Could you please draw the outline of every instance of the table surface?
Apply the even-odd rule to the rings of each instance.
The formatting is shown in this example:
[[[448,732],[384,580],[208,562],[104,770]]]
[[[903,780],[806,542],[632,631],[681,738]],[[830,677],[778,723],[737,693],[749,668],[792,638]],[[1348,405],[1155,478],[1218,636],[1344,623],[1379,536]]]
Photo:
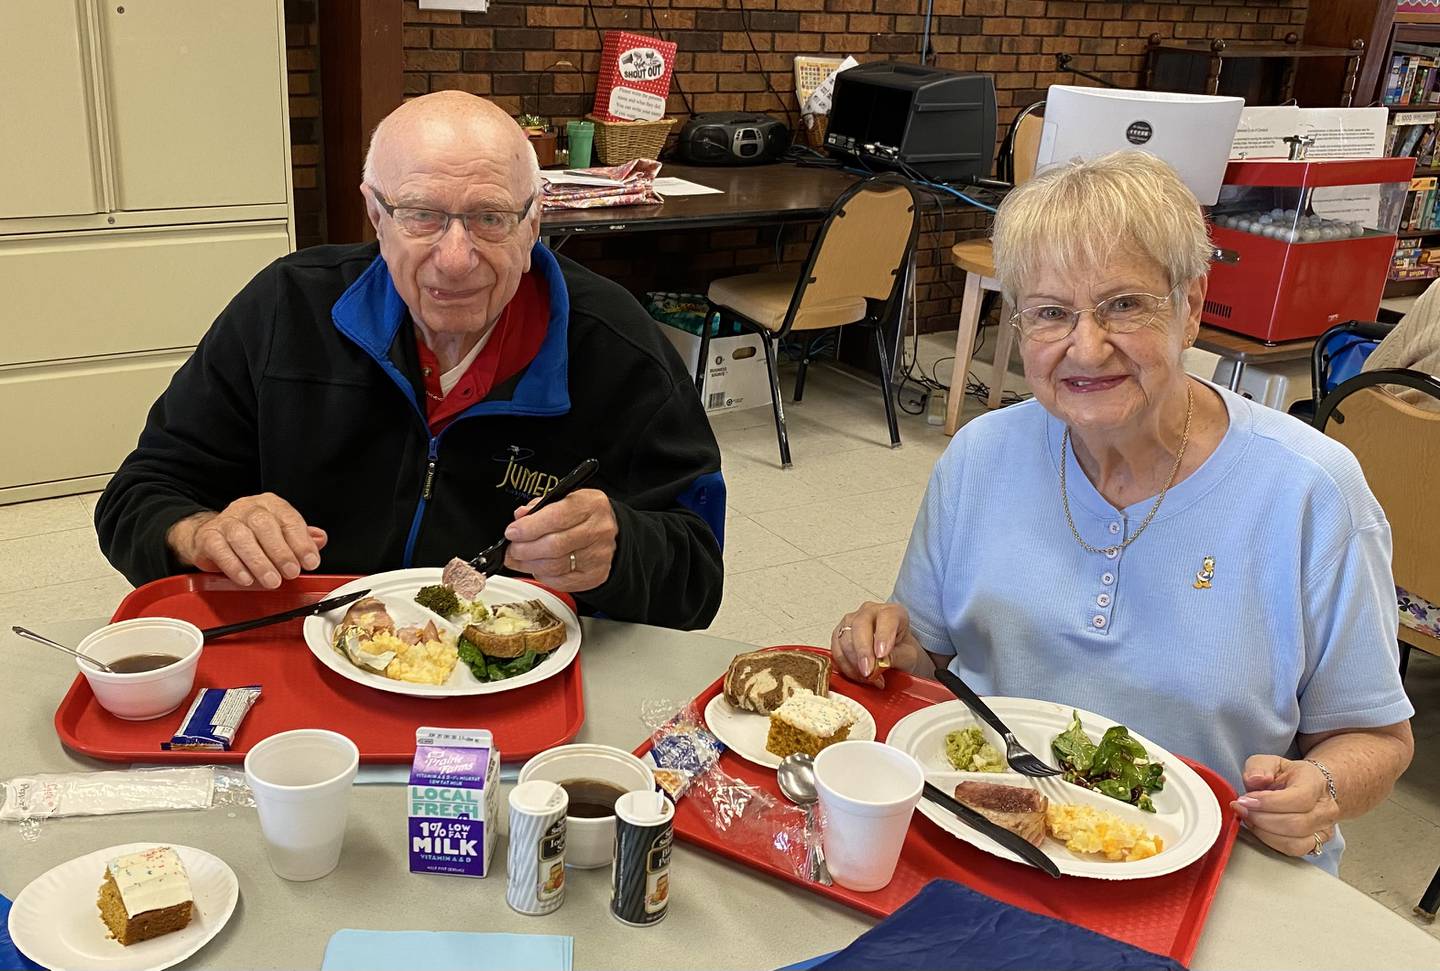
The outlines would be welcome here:
[[[542,214],[541,233],[546,236],[631,231],[654,231],[777,222],[815,220],[825,215],[841,192],[855,181],[856,177],[836,169],[804,166],[786,162],[749,166],[694,166],[666,163],[659,172],[661,177],[675,177],[722,190],[721,194],[671,197],[661,205],[562,211]]]
[[[1201,325],[1194,347],[1219,355],[1222,357],[1247,363],[1283,361],[1310,358],[1315,341],[1314,337],[1276,344],[1267,344],[1249,337],[1219,329],[1208,325]]]
[[[147,840],[193,845],[221,856],[238,874],[241,902],[227,928],[181,968],[319,968],[329,936],[340,928],[493,931],[573,935],[575,967],[775,968],[841,947],[872,925],[868,917],[678,843],[672,868],[672,903],[666,920],[644,930],[621,925],[607,913],[609,869],[572,872],[562,909],[544,918],[518,916],[504,904],[504,840],[497,849],[498,869],[484,880],[408,873],[404,789],[397,785],[362,785],[353,792],[341,865],[332,875],[312,883],[289,883],[273,876],[264,859],[254,810],[239,808],[48,821],[30,842],[11,824],[0,824],[0,891],[13,898],[30,880],[70,858],[112,845]],[[1360,892],[1303,861],[1282,858],[1243,837],[1233,853],[1192,966],[1198,968],[1357,968],[1440,967],[1440,943]],[[583,654],[587,720],[578,739],[632,748],[646,733],[638,715],[643,701],[661,697],[680,702],[693,696],[720,674],[735,653],[751,648],[731,641],[646,627],[585,620]],[[61,654],[17,647],[0,690],[0,778],[43,771],[73,771],[107,766],[62,750],[52,726],[53,709],[76,672]],[[71,644],[102,621],[53,624],[47,633]]]

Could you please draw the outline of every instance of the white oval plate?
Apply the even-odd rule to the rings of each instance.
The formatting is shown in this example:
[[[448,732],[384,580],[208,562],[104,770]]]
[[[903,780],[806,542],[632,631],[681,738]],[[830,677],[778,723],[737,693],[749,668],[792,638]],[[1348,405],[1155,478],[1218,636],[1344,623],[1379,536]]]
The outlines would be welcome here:
[[[23,954],[49,969],[92,969],[96,971],[158,971],[185,960],[216,936],[231,916],[238,900],[238,880],[229,866],[214,855],[192,847],[170,844],[186,866],[195,903],[190,924],[178,931],[125,947],[111,937],[95,902],[108,862],[115,857],[164,844],[134,843],[98,850],[57,866],[31,881],[14,900],[8,923],[10,937]]]
[[[351,681],[388,692],[417,697],[453,697],[499,693],[538,683],[564,670],[577,656],[582,637],[577,616],[559,597],[532,584],[514,578],[498,576],[488,580],[481,598],[490,605],[538,599],[567,625],[567,638],[555,651],[528,672],[499,682],[479,682],[463,662],[459,662],[445,685],[424,685],[394,680],[356,666],[333,648],[333,632],[350,605],[305,619],[303,631],[306,644],[323,665]],[[421,587],[441,583],[441,567],[397,570],[360,578],[325,594],[326,599],[365,589],[384,603],[399,627],[433,621],[458,636],[464,629],[414,602],[414,596]]]
[[[734,753],[755,764],[774,769],[779,767],[781,760],[766,749],[769,727],[769,716],[735,708],[729,704],[722,692],[710,700],[704,712],[704,719],[711,732]],[[848,704],[858,718],[847,737],[853,740],[875,740],[876,726],[873,716],[857,701],[832,690],[828,696]]]
[[[1166,750],[1132,730],[1131,735],[1145,747],[1151,758],[1165,765],[1165,788],[1150,795],[1157,812],[1149,813],[1099,793],[1065,782],[1058,777],[1035,779],[1012,773],[955,772],[946,758],[943,739],[950,730],[977,726],[1001,754],[1005,751],[1004,741],[957,699],[911,713],[894,725],[885,742],[911,754],[920,762],[928,780],[951,794],[959,781],[972,780],[1034,787],[1053,802],[1084,804],[1112,812],[1129,822],[1141,824],[1164,839],[1164,849],[1156,856],[1133,862],[1113,862],[1098,854],[1079,854],[1068,850],[1062,842],[1049,837],[1041,848],[1064,874],[1111,880],[1149,878],[1180,870],[1204,856],[1220,833],[1223,814],[1212,790],[1198,774]],[[1048,764],[1057,765],[1050,744],[1055,736],[1069,727],[1073,711],[1078,711],[1083,727],[1095,742],[1116,722],[1084,710],[1049,702],[1021,698],[987,697],[986,701],[1025,747]],[[1020,859],[958,819],[953,813],[923,798],[917,809],[948,832],[981,849],[1009,860]]]

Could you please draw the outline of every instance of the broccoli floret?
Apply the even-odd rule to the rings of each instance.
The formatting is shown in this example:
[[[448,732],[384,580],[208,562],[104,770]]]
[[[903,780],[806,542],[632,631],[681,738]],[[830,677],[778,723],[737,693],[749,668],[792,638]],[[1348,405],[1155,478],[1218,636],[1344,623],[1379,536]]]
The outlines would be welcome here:
[[[416,602],[442,616],[449,617],[459,611],[460,607],[459,599],[453,590],[447,586],[441,585],[430,585],[421,588],[414,598]]]

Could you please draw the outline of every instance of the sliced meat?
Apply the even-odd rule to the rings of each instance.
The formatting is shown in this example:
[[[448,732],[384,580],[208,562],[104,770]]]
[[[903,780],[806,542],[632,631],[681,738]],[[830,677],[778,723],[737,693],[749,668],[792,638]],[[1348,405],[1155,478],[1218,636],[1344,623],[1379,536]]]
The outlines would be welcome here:
[[[407,627],[398,629],[395,633],[398,638],[405,643],[412,646],[417,644],[440,640],[439,632],[433,620],[427,622],[424,627]]]
[[[442,570],[442,583],[452,589],[457,596],[463,600],[473,602],[478,600],[486,584],[486,577],[467,562],[457,557],[452,559]]]
[[[341,622],[341,626],[354,626],[370,632],[383,631],[394,631],[395,625],[383,602],[377,598],[365,597],[350,606]]]
[[[1034,789],[987,782],[963,782],[956,786],[954,795],[957,800],[1038,847],[1043,843],[1046,837],[1046,813],[1049,799]]]

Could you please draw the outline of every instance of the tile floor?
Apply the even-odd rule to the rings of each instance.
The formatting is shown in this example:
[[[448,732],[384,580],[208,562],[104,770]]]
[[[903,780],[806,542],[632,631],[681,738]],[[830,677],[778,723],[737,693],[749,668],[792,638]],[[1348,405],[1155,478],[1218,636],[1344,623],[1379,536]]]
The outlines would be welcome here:
[[[804,402],[789,403],[791,381],[782,373],[795,467],[781,471],[769,409],[759,408],[715,417],[713,424],[722,447],[729,496],[726,545],[727,578],[724,602],[708,633],[757,644],[826,643],[837,618],[864,600],[888,597],[932,466],[948,442],[940,427],[927,424],[923,416],[901,415],[902,448],[890,450],[877,389],[839,370],[812,368]],[[0,642],[4,649],[27,649],[7,630],[11,626],[107,616],[130,587],[100,556],[91,523],[95,495],[0,507]],[[1417,758],[1388,801],[1364,818],[1345,825],[1349,844],[1341,876],[1413,921],[1411,909],[1440,862],[1440,660],[1416,653],[1406,682],[1416,706]],[[936,335],[921,339],[921,358],[927,366],[951,353],[953,337]],[[977,360],[974,373],[988,381],[989,366]],[[1011,374],[1006,385],[1023,391],[1023,381]],[[980,405],[967,400],[966,416],[980,413]],[[1440,923],[1426,928],[1440,938]]]

